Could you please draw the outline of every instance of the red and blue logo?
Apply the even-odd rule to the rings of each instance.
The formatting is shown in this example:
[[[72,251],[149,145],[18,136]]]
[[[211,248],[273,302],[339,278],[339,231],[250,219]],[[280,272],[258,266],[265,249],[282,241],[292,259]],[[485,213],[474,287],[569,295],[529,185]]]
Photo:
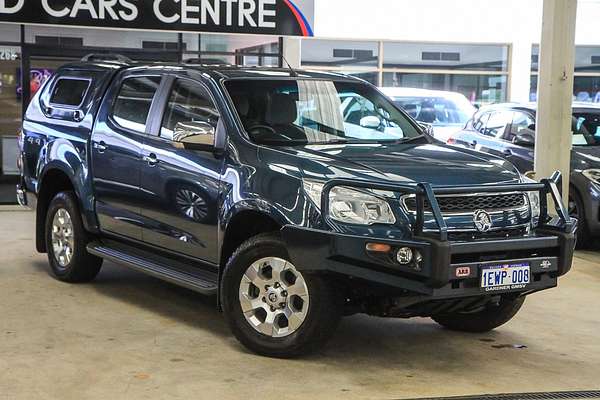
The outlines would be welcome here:
[[[301,30],[303,36],[314,36],[314,32],[307,19],[300,9],[290,0],[283,0],[286,5],[288,6],[295,17]]]

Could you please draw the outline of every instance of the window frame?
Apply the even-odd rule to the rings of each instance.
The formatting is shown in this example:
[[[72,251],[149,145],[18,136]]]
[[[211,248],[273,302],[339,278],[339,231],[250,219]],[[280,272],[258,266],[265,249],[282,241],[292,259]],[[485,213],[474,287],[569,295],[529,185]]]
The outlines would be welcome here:
[[[167,83],[164,92],[164,99],[160,106],[162,111],[159,116],[157,115],[158,128],[156,132],[151,132],[151,135],[157,138],[168,142],[173,143],[172,138],[166,138],[161,135],[164,121],[167,115],[167,111],[171,98],[174,89],[177,81],[187,81],[200,87],[205,92],[219,114],[219,121],[215,130],[216,133],[219,124],[223,117],[223,114],[219,108],[218,103],[208,87],[202,82],[191,78],[172,75],[168,76],[174,78]],[[216,144],[216,137],[215,142]]]
[[[215,95],[206,83],[196,78],[186,75],[179,75],[171,71],[166,71],[161,75],[162,79],[161,86],[150,111],[150,124],[147,128],[147,135],[153,138],[170,144],[174,143],[172,139],[165,138],[160,136],[163,120],[166,114],[167,109],[174,84],[178,80],[186,80],[199,85],[207,92],[212,102],[219,113],[219,120],[215,134],[215,139],[214,146],[223,145],[225,138],[225,116],[222,108]]]
[[[111,101],[111,105],[108,114],[109,120],[118,127],[118,128],[137,135],[148,135],[152,123],[153,115],[153,107],[157,100],[164,82],[164,79],[162,75],[158,73],[152,73],[145,71],[142,73],[126,74],[120,77],[113,97]],[[121,92],[124,82],[130,79],[148,78],[150,77],[157,77],[160,81],[158,86],[153,96],[147,117],[145,123],[145,128],[143,132],[138,131],[124,126],[117,121],[114,113],[117,100]]]
[[[85,102],[87,98],[91,88],[92,84],[92,78],[82,77],[74,77],[63,75],[58,77],[53,83],[49,91],[48,96],[48,105],[55,108],[59,109],[72,110],[80,110]],[[78,105],[70,105],[52,102],[54,95],[59,83],[64,80],[75,81],[83,81],[87,82],[87,87],[83,93],[81,101]]]

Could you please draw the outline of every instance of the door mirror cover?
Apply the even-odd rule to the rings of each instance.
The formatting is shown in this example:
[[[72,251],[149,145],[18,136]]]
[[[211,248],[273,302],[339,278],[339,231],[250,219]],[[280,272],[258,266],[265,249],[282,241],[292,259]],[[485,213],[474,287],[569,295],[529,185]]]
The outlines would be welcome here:
[[[513,141],[513,143],[519,145],[529,147],[533,147],[535,143],[535,136],[533,133],[529,132],[519,132],[515,137]]]
[[[360,119],[360,126],[364,128],[373,129],[378,129],[381,125],[381,120],[376,116],[366,116]]]
[[[178,122],[175,127],[173,135],[173,142],[181,144],[186,148],[201,150],[210,150],[214,149],[216,133],[216,129],[209,123],[201,121],[189,121],[184,122]]]

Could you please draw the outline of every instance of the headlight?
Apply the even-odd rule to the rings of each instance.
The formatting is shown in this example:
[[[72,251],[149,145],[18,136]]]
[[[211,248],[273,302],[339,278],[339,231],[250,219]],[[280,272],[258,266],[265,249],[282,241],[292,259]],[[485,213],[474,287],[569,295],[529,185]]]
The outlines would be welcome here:
[[[385,200],[365,192],[345,187],[335,187],[330,191],[329,198],[329,215],[332,219],[340,222],[352,224],[369,225],[378,223],[383,224],[394,224],[396,220],[389,203]],[[321,202],[321,196],[324,184],[317,182],[303,181],[304,189],[311,200],[320,208]]]
[[[588,169],[581,172],[587,178],[592,181],[596,183],[600,183],[600,169]]]
[[[539,219],[540,213],[540,194],[537,190],[532,192],[527,192],[528,197],[532,215],[532,222],[535,227]],[[523,183],[537,183],[536,181],[527,177],[522,174],[521,179]]]

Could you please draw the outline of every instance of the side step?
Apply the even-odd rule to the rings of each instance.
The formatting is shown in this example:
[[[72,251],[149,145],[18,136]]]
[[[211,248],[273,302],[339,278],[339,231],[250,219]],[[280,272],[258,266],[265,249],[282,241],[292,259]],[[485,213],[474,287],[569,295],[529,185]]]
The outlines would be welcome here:
[[[218,277],[216,273],[194,268],[179,268],[176,266],[167,265],[146,259],[140,255],[126,253],[118,249],[113,248],[99,242],[92,242],[87,245],[87,251],[91,254],[163,280],[189,289],[205,295],[213,295],[217,294],[218,284]]]

